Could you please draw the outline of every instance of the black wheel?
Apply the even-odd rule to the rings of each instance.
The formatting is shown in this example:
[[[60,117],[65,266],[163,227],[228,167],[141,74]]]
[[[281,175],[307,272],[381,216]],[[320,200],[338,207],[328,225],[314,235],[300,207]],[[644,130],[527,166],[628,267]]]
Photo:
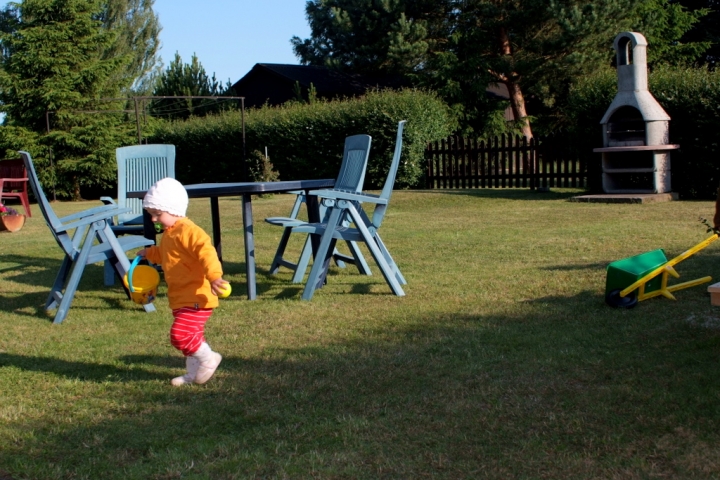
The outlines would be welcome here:
[[[638,302],[637,296],[637,292],[634,291],[624,297],[620,296],[621,289],[617,289],[608,293],[605,298],[607,304],[615,308],[624,308],[628,309],[632,308],[636,306]]]

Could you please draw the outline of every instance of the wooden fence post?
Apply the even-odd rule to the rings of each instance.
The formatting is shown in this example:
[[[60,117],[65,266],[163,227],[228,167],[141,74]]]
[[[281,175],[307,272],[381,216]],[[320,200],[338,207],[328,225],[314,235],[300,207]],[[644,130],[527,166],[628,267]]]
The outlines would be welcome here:
[[[429,143],[425,149],[426,172],[426,187],[431,189],[454,188],[529,188],[533,190],[538,188],[561,187],[567,188],[588,187],[588,170],[586,158],[565,150],[563,143],[559,143],[550,138],[534,137],[530,139],[515,135],[503,134],[486,140],[472,139],[455,136]]]

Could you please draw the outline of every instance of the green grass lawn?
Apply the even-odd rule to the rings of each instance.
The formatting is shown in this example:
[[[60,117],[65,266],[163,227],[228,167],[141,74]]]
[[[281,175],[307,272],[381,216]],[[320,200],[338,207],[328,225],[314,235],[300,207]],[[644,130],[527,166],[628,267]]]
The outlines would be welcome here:
[[[720,307],[712,307],[705,285],[676,292],[677,301],[654,297],[631,310],[612,309],[604,303],[605,266],[612,261],[662,247],[671,259],[709,236],[698,218],[713,216],[713,202],[672,202],[646,205],[577,203],[568,201],[574,191],[485,190],[481,191],[396,191],[381,233],[408,282],[405,298],[393,296],[373,262],[373,277],[362,277],[352,268],[331,270],[327,283],[310,302],[300,301],[302,286],[290,283],[291,273],[266,274],[282,230],[260,221],[267,216],[288,214],[293,198],[285,194],[255,200],[258,301],[246,300],[239,199],[221,199],[226,278],[233,283],[232,297],[222,301],[207,326],[208,341],[225,359],[208,385],[173,388],[168,381],[182,372],[184,361],[167,340],[171,318],[162,284],[155,314],[147,314],[125,297],[121,286],[102,286],[102,264],[88,267],[65,323],[54,326],[42,308],[62,257],[37,209],[20,232],[0,237],[0,479],[23,479],[464,478],[720,478]],[[720,241],[676,266],[682,281],[712,274],[720,281]],[[209,231],[209,203],[193,199],[188,214]],[[60,215],[87,208],[99,202],[55,203]],[[290,248],[298,253],[302,240],[296,238]]]

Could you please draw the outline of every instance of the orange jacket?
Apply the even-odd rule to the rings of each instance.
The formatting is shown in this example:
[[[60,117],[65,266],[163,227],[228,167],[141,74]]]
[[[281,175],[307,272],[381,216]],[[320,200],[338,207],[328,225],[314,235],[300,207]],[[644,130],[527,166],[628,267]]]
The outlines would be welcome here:
[[[215,249],[210,238],[205,231],[186,217],[182,217],[171,227],[166,229],[158,246],[151,246],[146,249],[146,258],[151,262],[162,266],[168,289],[169,306],[172,310],[183,307],[206,308],[214,308],[218,306],[218,297],[211,292],[210,282],[222,277],[222,268]]]

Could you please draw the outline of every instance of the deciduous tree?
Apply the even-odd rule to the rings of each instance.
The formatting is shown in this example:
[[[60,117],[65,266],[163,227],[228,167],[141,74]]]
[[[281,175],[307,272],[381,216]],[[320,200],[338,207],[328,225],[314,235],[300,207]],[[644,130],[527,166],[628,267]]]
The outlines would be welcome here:
[[[115,39],[109,47],[103,53],[103,58],[129,57],[129,62],[118,81],[126,91],[131,87],[143,93],[150,93],[142,90],[152,88],[152,75],[157,73],[158,62],[159,36],[161,27],[158,16],[153,10],[154,0],[105,0],[102,10],[98,18],[106,30],[116,33]]]
[[[292,39],[296,55],[306,64],[322,65],[354,71],[377,71],[402,74],[416,84],[437,89],[448,102],[462,109],[466,126],[481,130],[490,103],[484,93],[487,83],[500,83],[507,86],[514,115],[526,136],[533,136],[524,99],[531,95],[537,108],[551,108],[566,95],[568,86],[573,79],[612,59],[612,40],[619,31],[642,27],[661,45],[657,54],[679,58],[697,54],[707,45],[678,43],[679,37],[700,18],[701,12],[689,13],[668,0],[447,0],[413,2],[409,0],[312,0],[307,2],[306,11],[311,28],[311,38],[303,40],[296,37]]]

